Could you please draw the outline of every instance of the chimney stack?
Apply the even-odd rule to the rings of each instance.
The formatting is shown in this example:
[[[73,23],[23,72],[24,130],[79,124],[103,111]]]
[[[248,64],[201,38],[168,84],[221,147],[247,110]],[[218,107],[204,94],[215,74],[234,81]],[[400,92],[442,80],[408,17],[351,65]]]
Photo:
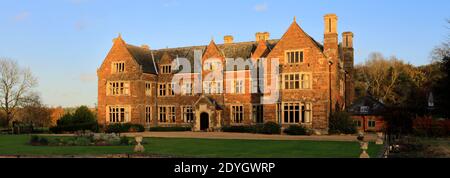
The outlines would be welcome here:
[[[269,40],[270,34],[269,32],[257,32],[255,36],[256,36],[256,41],[265,41]]]
[[[224,44],[229,44],[233,43],[234,38],[232,37],[234,36],[228,35],[226,36],[224,36]]]
[[[353,36],[354,36],[352,32],[344,32],[343,34],[342,32],[343,42],[343,47],[346,48],[353,48]]]
[[[150,46],[145,44],[144,44],[140,46],[142,47],[141,48],[148,50],[150,50]]]
[[[324,34],[324,51],[326,56],[333,59],[334,61],[332,62],[337,62],[338,56],[338,41],[337,24],[338,18],[336,14],[326,14],[324,17],[324,25],[325,29]]]

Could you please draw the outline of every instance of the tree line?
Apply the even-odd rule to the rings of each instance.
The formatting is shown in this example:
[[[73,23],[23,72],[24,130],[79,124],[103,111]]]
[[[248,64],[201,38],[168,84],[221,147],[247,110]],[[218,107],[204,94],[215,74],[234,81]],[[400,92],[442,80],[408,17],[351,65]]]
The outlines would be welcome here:
[[[440,45],[432,51],[432,60],[430,64],[419,66],[415,66],[405,62],[395,56],[386,57],[379,53],[372,53],[364,63],[355,66],[354,78],[355,82],[355,90],[356,98],[369,95],[389,106],[394,107],[398,107],[419,115],[427,115],[431,114],[446,118],[450,118],[449,91],[449,75],[450,68],[449,64],[450,52],[450,32],[449,37]],[[450,21],[447,23],[450,25]]]

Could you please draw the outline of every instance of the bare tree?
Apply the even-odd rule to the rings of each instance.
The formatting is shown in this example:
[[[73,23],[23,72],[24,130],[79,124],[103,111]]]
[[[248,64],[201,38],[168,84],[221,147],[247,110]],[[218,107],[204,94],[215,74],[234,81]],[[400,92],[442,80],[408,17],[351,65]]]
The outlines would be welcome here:
[[[450,56],[450,31],[449,31],[447,35],[447,37],[445,41],[440,45],[436,47],[435,48],[432,52],[431,57],[432,55],[432,62],[442,62],[442,59],[446,57],[446,56]],[[447,21],[447,29],[449,29],[450,30],[450,19],[448,20]]]
[[[36,96],[31,97],[29,101],[16,112],[15,116],[15,120],[19,120],[23,123],[32,124],[35,126],[42,127],[46,127],[50,126],[52,121],[51,118],[51,110],[44,105],[42,103],[40,99],[39,95],[34,95]]]
[[[26,103],[33,99],[34,94],[32,90],[37,84],[37,79],[32,75],[31,71],[27,68],[20,68],[17,62],[9,59],[4,58],[0,58],[0,109],[5,113],[6,117],[6,122],[9,124],[12,120],[17,109],[22,106]]]
[[[402,75],[411,78],[411,81],[416,81],[416,83],[420,83],[423,77],[422,74],[415,70],[413,66],[405,63],[394,56],[389,58],[385,58],[382,54],[378,53],[372,53],[364,64],[356,66],[355,70],[359,71],[357,75],[356,82],[357,85],[362,88],[376,98],[382,101],[387,103],[396,104],[400,103],[404,96],[401,96],[406,93],[400,93],[403,80],[400,79]]]

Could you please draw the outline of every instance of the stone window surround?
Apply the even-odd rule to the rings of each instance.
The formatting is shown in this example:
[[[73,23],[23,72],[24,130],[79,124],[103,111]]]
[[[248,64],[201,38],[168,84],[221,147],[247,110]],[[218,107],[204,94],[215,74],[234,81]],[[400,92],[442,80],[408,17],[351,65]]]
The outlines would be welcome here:
[[[149,82],[145,82],[145,95],[148,96],[152,96],[153,91],[152,88],[154,84],[155,83]]]
[[[115,61],[111,63],[111,72],[112,74],[121,73],[125,73],[126,69],[125,68],[125,61]]]
[[[158,97],[174,97],[175,95],[174,90],[173,92],[173,87],[175,84],[170,82],[166,83],[167,82],[159,82],[158,85],[157,91]],[[160,93],[163,92],[163,95]],[[160,87],[163,86],[163,88]],[[169,94],[172,93],[174,94]]]
[[[281,88],[286,91],[294,90],[312,90],[312,72],[294,72],[290,73],[282,73],[281,76]],[[297,89],[295,87],[292,89],[286,89],[285,82],[286,82],[285,77],[287,75],[296,75],[298,74],[299,76],[299,81],[298,79],[299,84],[299,88]],[[303,88],[303,82],[304,82],[307,81],[308,86],[307,88]],[[305,75],[309,77],[309,80],[302,79],[302,76]],[[294,82],[296,81],[294,77]],[[289,81],[291,81],[290,79]]]
[[[246,89],[245,85],[246,85],[245,79],[235,79],[230,83],[232,83],[231,94],[244,94],[246,93],[245,89]],[[240,83],[239,90],[238,87],[238,83]],[[240,90],[239,92],[237,91]]]
[[[172,65],[171,64],[167,64],[165,65],[161,65],[161,74],[171,74],[172,72]]]
[[[131,83],[130,81],[126,81],[119,80],[115,81],[108,81],[106,85],[106,96],[131,96]],[[114,89],[111,86],[112,82],[120,85],[122,82],[124,86],[123,87],[123,94],[112,94],[115,92],[111,91]],[[115,88],[118,90],[120,90],[122,87],[119,86]],[[119,91],[118,91],[119,93],[121,92]]]
[[[203,90],[202,90],[204,94],[216,95],[220,95],[224,93],[223,86],[223,81],[204,81],[202,82],[203,86]],[[209,88],[209,91],[205,91],[208,90]],[[206,86],[208,87],[205,87]]]
[[[173,105],[161,105],[157,107],[158,111],[158,123],[161,124],[176,124],[176,107]],[[162,122],[161,113],[162,115],[161,110],[163,108],[165,108],[164,111],[165,122]],[[171,120],[171,118],[174,118],[174,121]],[[173,111],[170,110],[174,109],[173,110]]]
[[[158,97],[163,97],[167,96],[167,88],[166,83],[158,83],[157,93]]]
[[[376,128],[376,120],[372,119],[371,119],[367,121],[368,127],[371,128]]]
[[[194,106],[190,105],[184,105],[180,107],[181,109],[181,113],[182,111],[181,115],[184,122],[185,123],[193,123],[195,119],[195,117]],[[192,114],[192,121],[188,122],[187,119],[188,119],[186,114],[187,114],[190,113]],[[187,112],[190,108],[191,112]]]
[[[304,49],[296,49],[294,50],[285,50],[284,55],[284,59],[286,60],[284,60],[286,64],[300,64],[305,62],[305,54]],[[299,52],[298,61],[299,62],[290,62],[289,60],[289,56],[288,54],[293,52]]]
[[[106,108],[106,122],[109,123],[129,123],[131,120],[131,109],[132,109],[130,105],[107,105]],[[123,122],[118,122],[116,121],[112,122],[111,119],[111,114],[118,114],[115,116],[117,116],[119,120],[123,119]],[[120,109],[124,109],[123,118],[122,118]],[[110,111],[113,110],[116,109],[120,111]]]
[[[152,106],[150,105],[146,105],[145,108],[145,123],[149,124],[150,122],[151,124],[152,118]]]
[[[252,121],[255,123],[264,123],[264,113],[263,110],[264,111],[263,107],[264,109],[264,105],[260,104],[252,104],[251,111]],[[261,116],[262,114],[262,122],[258,122],[257,114],[259,113],[255,113],[258,111],[254,111],[256,110],[254,109],[258,107],[261,107],[262,110],[260,111],[262,111]]]
[[[230,105],[230,117],[231,125],[240,125],[244,124],[245,113],[245,109],[243,104],[232,104],[234,105]],[[241,118],[240,121],[242,122],[236,122],[236,117],[235,119],[236,114],[241,114]],[[236,107],[241,107],[242,110],[237,113],[232,109],[238,108]]]
[[[280,114],[278,119],[281,124],[288,125],[304,124],[308,125],[312,124],[313,116],[313,102],[298,101],[295,101],[291,102],[282,102],[277,104],[277,114],[279,111],[279,115]],[[286,123],[284,120],[284,116],[285,112],[284,108],[285,104],[299,104],[299,112],[300,116],[299,119],[299,123]],[[303,124],[302,121],[302,117],[301,119],[302,111],[302,105],[304,105],[306,111],[309,111],[309,120],[305,119],[305,121]],[[307,106],[309,103],[310,108],[308,110]],[[306,113],[305,114],[306,116]]]

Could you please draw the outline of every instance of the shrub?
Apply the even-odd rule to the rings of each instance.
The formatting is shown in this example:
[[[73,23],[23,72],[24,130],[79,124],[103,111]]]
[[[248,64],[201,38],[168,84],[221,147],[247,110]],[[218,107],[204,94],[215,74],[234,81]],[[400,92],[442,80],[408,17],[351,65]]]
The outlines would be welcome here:
[[[35,135],[32,135],[30,139],[30,142],[28,142],[32,145],[38,145],[39,144],[39,140],[40,140],[39,136]]]
[[[155,132],[178,132],[191,131],[192,129],[192,127],[152,127],[151,126],[150,131]]]
[[[357,130],[356,123],[351,119],[349,114],[345,112],[340,112],[334,112],[331,116],[329,120],[329,133],[332,134],[353,134],[357,133]]]
[[[259,133],[268,134],[280,134],[281,132],[281,126],[278,124],[274,122],[268,122],[263,125],[262,132]]]
[[[73,144],[77,146],[87,146],[91,145],[92,141],[92,139],[91,138],[82,136],[83,137],[75,137],[74,143]]]
[[[49,144],[49,140],[47,138],[43,137],[42,136],[39,140],[39,144],[42,145],[48,145]]]
[[[270,134],[280,134],[281,132],[281,127],[279,124],[272,122],[268,122],[264,124],[251,125],[249,126],[226,126],[222,127],[222,131],[225,132],[244,133],[251,133]]]
[[[129,130],[129,132],[145,132],[145,127],[142,125],[138,124],[135,124],[131,125],[131,126]]]
[[[41,137],[34,135],[32,136],[31,137],[29,143],[30,144],[34,146],[45,146],[49,145],[49,141],[48,139],[44,137]]]
[[[121,137],[120,140],[120,145],[129,145],[130,144],[130,140],[126,137]]]
[[[89,130],[97,133],[99,128],[97,122],[94,115],[86,106],[81,106],[76,110],[74,114],[66,113],[68,114],[63,115],[60,120],[57,121],[57,126],[50,128],[51,133],[73,132],[81,130]]]
[[[123,124],[117,123],[119,124],[111,124],[106,126],[105,131],[107,133],[118,133],[135,132],[144,132],[145,130],[144,126],[143,126],[139,124],[135,124],[127,123]]]
[[[309,130],[309,129],[304,126],[300,125],[290,125],[289,127],[284,130],[284,134],[285,133],[289,135],[309,135],[311,134]]]
[[[222,131],[225,132],[242,133],[256,133],[256,130],[254,126],[224,126],[223,128],[222,126]]]

